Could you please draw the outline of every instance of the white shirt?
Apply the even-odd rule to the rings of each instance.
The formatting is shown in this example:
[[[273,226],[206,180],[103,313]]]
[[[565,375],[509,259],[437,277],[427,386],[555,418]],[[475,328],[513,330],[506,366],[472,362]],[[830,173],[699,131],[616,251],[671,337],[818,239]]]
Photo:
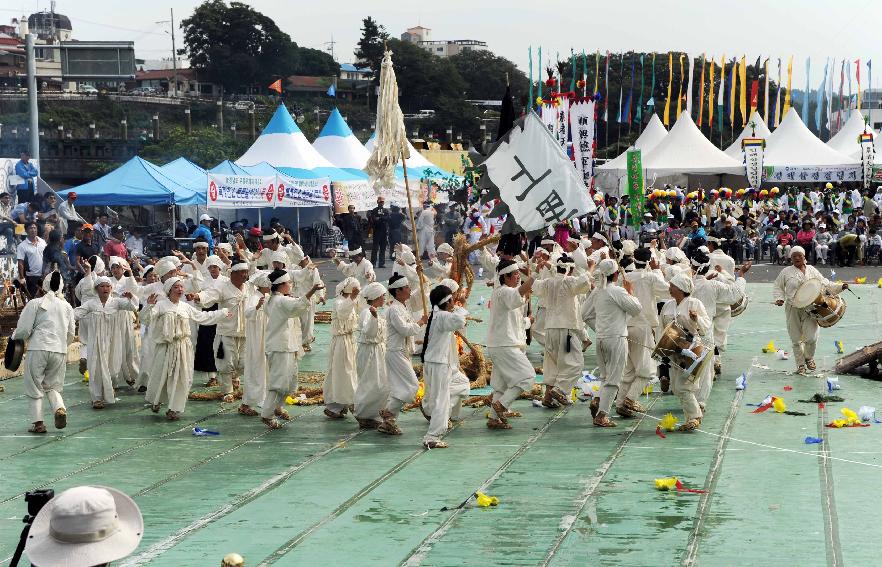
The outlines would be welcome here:
[[[43,267],[43,252],[46,246],[46,242],[41,238],[38,235],[33,243],[29,238],[18,244],[16,252],[16,260],[26,260],[27,265],[26,276],[41,276]]]
[[[592,295],[596,296],[594,300],[594,308],[596,317],[595,326],[597,338],[614,338],[627,336],[627,325],[629,316],[636,316],[640,314],[642,307],[639,301],[618,285],[608,284],[605,288],[596,289]]]
[[[514,346],[526,346],[526,335],[524,318],[522,308],[526,302],[517,289],[505,285],[495,286],[491,296],[488,329],[489,330],[486,342],[488,347]]]
[[[710,262],[712,268],[718,265],[722,267],[729,275],[734,275],[735,271],[735,260],[726,254],[721,249],[717,249],[709,253]]]
[[[743,277],[739,277],[734,281],[727,281],[718,276],[713,279],[709,280],[704,276],[697,275],[693,279],[694,285],[694,289],[691,296],[700,300],[704,306],[708,316],[712,318],[717,317],[717,304],[731,305],[739,301],[743,296],[743,292],[746,282]]]
[[[12,335],[12,339],[23,340],[28,340],[28,350],[61,353],[68,353],[68,342],[73,339],[75,332],[73,309],[65,300],[55,296],[51,298],[48,295],[33,299],[26,304],[19,317],[16,329]]]
[[[308,309],[309,303],[304,297],[295,298],[275,293],[265,303],[264,309],[267,315],[265,338],[265,353],[280,352],[299,352],[302,347],[302,339],[299,320],[295,320],[299,313]]]
[[[655,328],[659,322],[657,304],[660,301],[669,297],[669,286],[659,270],[637,269],[626,273],[625,279],[633,285],[633,294],[641,304],[641,313],[631,318],[628,323],[628,327],[645,326]]]
[[[431,316],[432,318],[423,359],[427,362],[453,365],[454,359],[458,354],[452,350],[453,341],[450,334],[465,327],[468,312],[461,308],[457,308],[452,312],[434,310]]]
[[[672,322],[676,320],[683,328],[693,334],[706,339],[711,336],[712,322],[705,309],[701,301],[691,296],[682,299],[684,300],[679,304],[673,299],[666,302],[662,309],[660,317],[662,326],[666,327]],[[695,311],[697,314],[697,321],[693,321],[690,317],[690,311]]]
[[[347,277],[354,277],[359,283],[362,290],[368,283],[375,281],[376,277],[371,263],[367,259],[363,258],[359,263],[341,261],[337,266],[339,271]]]
[[[422,327],[416,324],[407,306],[396,300],[392,300],[391,304],[387,307],[385,315],[387,326],[387,351],[401,351],[409,355],[414,352],[414,337],[419,335],[422,331]]]
[[[235,315],[231,318],[226,318],[217,324],[217,333],[223,336],[244,337],[244,311],[247,286],[243,285],[242,291],[235,287],[228,278],[221,276],[214,280],[215,284],[198,293],[198,304],[204,308],[218,304],[219,308],[226,308]]]
[[[356,342],[363,344],[381,345],[386,343],[387,333],[386,320],[382,313],[377,313],[376,318],[371,312],[369,306],[361,311],[358,325],[359,331]],[[385,361],[379,361],[379,364],[383,365]]]
[[[143,238],[136,237],[133,235],[128,237],[125,241],[125,246],[129,251],[132,256],[140,257],[144,255],[143,245],[144,243]]]
[[[416,230],[421,231],[434,231],[434,221],[435,217],[434,210],[430,207],[420,212],[416,221]]]
[[[817,279],[821,281],[824,288],[832,293],[837,294],[842,291],[842,285],[833,283],[823,276],[818,271],[814,266],[806,265],[804,273],[799,269],[791,265],[782,269],[775,281],[773,287],[773,300],[785,300],[785,305],[790,306],[799,287],[808,279]]]
[[[533,289],[537,296],[544,299],[547,309],[545,317],[545,329],[564,329],[579,330],[582,326],[579,319],[578,297],[591,291],[593,280],[592,275],[587,273],[578,277],[557,274],[546,279],[535,281]]]

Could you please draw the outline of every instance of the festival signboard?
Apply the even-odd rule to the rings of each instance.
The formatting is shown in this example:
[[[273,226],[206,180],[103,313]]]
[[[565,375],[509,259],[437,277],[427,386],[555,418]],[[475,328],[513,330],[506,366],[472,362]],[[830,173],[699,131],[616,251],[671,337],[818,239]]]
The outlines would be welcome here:
[[[632,225],[639,228],[642,219],[645,195],[644,180],[642,161],[642,151],[638,149],[628,150],[626,156],[626,163],[629,203],[629,214]]]
[[[270,176],[256,176],[230,175],[209,173],[207,177],[206,200],[208,206],[212,208],[231,209],[246,208],[331,206],[330,181],[326,178],[299,180],[282,175]]]

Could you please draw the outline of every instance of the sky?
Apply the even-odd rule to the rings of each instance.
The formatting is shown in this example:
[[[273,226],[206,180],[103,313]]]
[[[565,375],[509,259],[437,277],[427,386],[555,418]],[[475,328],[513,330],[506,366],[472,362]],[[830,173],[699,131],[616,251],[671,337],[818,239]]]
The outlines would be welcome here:
[[[544,59],[559,53],[562,60],[571,51],[684,51],[697,56],[746,55],[750,64],[758,56],[771,57],[770,68],[782,57],[785,76],[787,56],[794,55],[793,89],[805,88],[805,60],[811,58],[810,86],[816,89],[822,78],[825,58],[836,58],[837,90],[839,60],[854,60],[879,62],[873,85],[882,85],[882,46],[873,30],[882,19],[882,3],[877,0],[756,0],[749,2],[733,0],[632,0],[628,2],[581,2],[510,0],[447,0],[432,2],[402,2],[398,0],[333,0],[324,4],[298,0],[244,0],[272,19],[301,46],[327,50],[333,37],[335,59],[341,63],[352,62],[363,18],[371,15],[395,38],[412,25],[430,28],[433,40],[470,39],[486,41],[490,50],[515,62],[526,73],[528,47],[542,47]],[[170,56],[169,24],[153,23],[169,19],[171,7],[177,21],[188,16],[200,0],[152,0],[138,3],[102,0],[57,0],[56,11],[71,17],[74,38],[84,40],[133,40],[138,58],[153,59]],[[5,22],[18,15],[49,8],[49,0],[1,0],[0,21]],[[863,87],[867,87],[866,65],[861,71]]]

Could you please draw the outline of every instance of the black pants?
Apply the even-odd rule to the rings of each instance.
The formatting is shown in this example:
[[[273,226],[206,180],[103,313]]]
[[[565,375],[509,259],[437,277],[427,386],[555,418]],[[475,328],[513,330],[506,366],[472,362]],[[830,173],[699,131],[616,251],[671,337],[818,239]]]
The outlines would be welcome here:
[[[387,242],[387,231],[383,230],[384,231],[374,231],[371,253],[371,263],[377,267],[384,267],[385,263],[385,257]],[[379,257],[379,266],[377,263]]]
[[[395,246],[403,241],[402,234],[401,230],[390,230],[388,234],[389,257],[392,259]]]
[[[42,286],[42,276],[34,276],[26,275],[25,279],[26,281],[26,287],[27,295],[31,298],[36,298],[38,291]]]

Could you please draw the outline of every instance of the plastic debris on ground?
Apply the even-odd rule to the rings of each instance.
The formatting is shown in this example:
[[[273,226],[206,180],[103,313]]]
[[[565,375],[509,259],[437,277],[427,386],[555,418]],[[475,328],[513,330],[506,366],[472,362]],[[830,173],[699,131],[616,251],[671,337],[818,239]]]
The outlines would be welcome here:
[[[835,390],[839,390],[840,386],[838,377],[827,377],[826,381],[828,392],[831,392]]]
[[[194,427],[191,433],[195,436],[219,436],[220,432],[210,430],[198,427]]]
[[[669,477],[665,478],[659,478],[655,479],[655,489],[662,491],[672,491],[694,493],[702,494],[707,492],[704,490],[692,489],[686,488],[684,484],[676,477]]]
[[[842,341],[837,340],[835,341],[834,342],[834,346],[836,350],[836,354],[844,354],[844,346],[842,342]]]
[[[778,349],[775,347],[774,340],[771,340],[762,350],[763,353],[773,353],[777,352]]]
[[[577,382],[574,388],[576,392],[576,398],[583,400],[589,400],[599,393],[601,386],[600,380],[593,374],[589,372],[583,372],[582,377]]]
[[[804,441],[805,444],[819,444],[823,442],[823,439],[817,437],[807,436]]]
[[[869,406],[861,406],[858,411],[858,416],[862,421],[866,422],[875,421],[875,414],[876,408]]]
[[[500,500],[496,497],[487,495],[480,491],[475,493],[477,506],[481,507],[498,506]]]
[[[840,428],[863,427],[869,427],[870,424],[862,422],[860,416],[852,410],[848,408],[841,408],[841,412],[844,418],[836,419],[825,425],[829,428]]]
[[[779,360],[789,360],[789,353],[783,350],[784,349],[780,349],[776,351],[776,358]]]
[[[306,394],[299,394],[296,398],[291,396],[286,396],[285,403],[288,405],[297,405],[307,400]]]

